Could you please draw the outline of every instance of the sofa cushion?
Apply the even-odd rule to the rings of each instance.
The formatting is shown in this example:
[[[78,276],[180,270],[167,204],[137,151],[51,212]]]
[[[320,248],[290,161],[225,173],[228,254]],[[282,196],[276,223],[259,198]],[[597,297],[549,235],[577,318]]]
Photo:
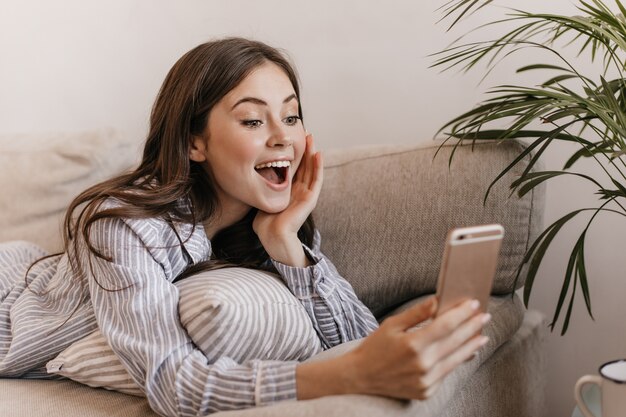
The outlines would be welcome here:
[[[449,167],[448,162],[453,146],[445,146],[434,159],[438,145],[374,146],[329,151],[325,157],[324,184],[314,216],[322,236],[322,251],[329,256],[339,271],[352,285],[356,293],[377,317],[408,300],[435,291],[447,231],[455,227],[494,223],[501,223],[505,229],[499,265],[494,282],[493,294],[508,294],[523,284],[523,278],[514,286],[515,273],[526,250],[540,231],[543,205],[542,187],[521,198],[510,196],[509,184],[525,168],[527,161],[523,161],[494,186],[485,204],[483,200],[489,184],[523,149],[522,144],[513,140],[498,144],[477,144],[474,149],[468,145],[459,146]]]
[[[117,392],[100,389],[95,389],[71,380],[53,381],[25,379],[0,379],[0,410],[10,410],[9,416],[16,417],[160,417],[150,407],[148,401],[144,398],[127,395]]]
[[[304,360],[323,350],[311,320],[303,306],[275,274],[264,271],[241,268],[223,268],[204,272],[175,283],[180,293],[179,310],[181,323],[195,344],[210,359],[228,357],[240,363],[253,359],[282,360]],[[93,387],[102,387],[134,395],[144,395],[131,378],[100,332],[97,331],[71,345],[47,364],[48,372],[58,374]]]
[[[58,252],[62,247],[61,228],[66,209],[72,199],[89,186],[108,178],[132,165],[138,153],[137,144],[132,142],[126,137],[112,130],[100,130],[70,133],[55,133],[0,135],[0,189],[2,193],[0,200],[0,242],[12,240],[26,240],[37,244],[50,252]]]

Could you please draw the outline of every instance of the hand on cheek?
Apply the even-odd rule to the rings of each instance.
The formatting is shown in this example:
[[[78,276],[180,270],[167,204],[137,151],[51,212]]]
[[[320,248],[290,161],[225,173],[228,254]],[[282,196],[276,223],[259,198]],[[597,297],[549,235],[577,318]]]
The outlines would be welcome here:
[[[309,133],[306,137],[305,150],[299,166],[293,178],[292,183],[290,201],[286,209],[278,213],[267,213],[259,211],[254,219],[253,228],[270,257],[282,263],[294,266],[305,266],[309,264],[297,235],[298,231],[316,206],[323,182],[323,163],[321,153],[315,151],[313,137]]]

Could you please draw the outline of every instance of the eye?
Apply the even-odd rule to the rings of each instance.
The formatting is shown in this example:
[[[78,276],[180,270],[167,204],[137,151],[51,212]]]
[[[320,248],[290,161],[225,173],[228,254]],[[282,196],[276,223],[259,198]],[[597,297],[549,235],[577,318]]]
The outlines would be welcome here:
[[[244,120],[240,123],[245,126],[247,127],[256,128],[261,126],[262,125],[262,121],[258,120]]]
[[[298,121],[301,118],[298,116],[289,116],[284,119],[285,123],[291,126],[295,125]]]

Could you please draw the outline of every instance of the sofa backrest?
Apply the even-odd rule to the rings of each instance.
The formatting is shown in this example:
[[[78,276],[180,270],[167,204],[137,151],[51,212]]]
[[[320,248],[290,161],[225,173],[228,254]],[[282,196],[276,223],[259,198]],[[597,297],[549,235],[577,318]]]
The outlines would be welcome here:
[[[434,143],[411,146],[371,146],[325,152],[324,187],[313,216],[322,236],[322,250],[333,262],[339,271],[353,286],[357,294],[378,318],[395,306],[423,294],[435,292],[446,235],[450,228],[500,222],[506,229],[493,291],[494,295],[513,292],[516,271],[524,255],[541,229],[544,200],[543,187],[521,198],[510,194],[509,185],[528,164],[528,158],[522,161],[494,186],[484,206],[483,199],[490,183],[524,148],[520,142],[511,141],[498,144],[478,144],[473,148],[466,145],[457,148],[449,167],[449,159],[453,146],[444,146],[433,160],[439,145]],[[522,274],[516,288],[524,284]]]
[[[505,226],[505,235],[494,290],[495,294],[511,293],[516,269],[540,228],[543,209],[543,194],[540,189],[520,199],[510,193],[508,186],[527,164],[526,159],[495,186],[484,207],[482,201],[489,184],[523,149],[521,142],[512,141],[499,144],[480,144],[472,151],[470,146],[459,146],[449,169],[448,161],[452,148],[446,145],[433,161],[438,144],[373,146],[325,151],[325,175],[324,186],[314,216],[322,235],[322,248],[345,278],[352,284],[358,296],[379,316],[400,303],[420,295],[434,293],[446,234],[453,227],[497,222]],[[140,144],[111,130],[55,134],[0,135],[0,242],[8,240],[29,240],[53,252],[61,249],[61,223],[68,203],[87,187],[130,167],[140,155]]]

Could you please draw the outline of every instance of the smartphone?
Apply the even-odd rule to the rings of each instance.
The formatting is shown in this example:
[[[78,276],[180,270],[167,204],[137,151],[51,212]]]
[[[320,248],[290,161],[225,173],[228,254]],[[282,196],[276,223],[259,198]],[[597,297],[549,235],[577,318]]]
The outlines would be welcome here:
[[[458,228],[449,231],[446,241],[441,267],[438,279],[437,292],[438,303],[437,316],[468,299],[476,299],[480,301],[480,311],[486,312],[492,285],[496,270],[502,241],[504,234],[504,227],[499,224],[491,224],[477,226]]]

